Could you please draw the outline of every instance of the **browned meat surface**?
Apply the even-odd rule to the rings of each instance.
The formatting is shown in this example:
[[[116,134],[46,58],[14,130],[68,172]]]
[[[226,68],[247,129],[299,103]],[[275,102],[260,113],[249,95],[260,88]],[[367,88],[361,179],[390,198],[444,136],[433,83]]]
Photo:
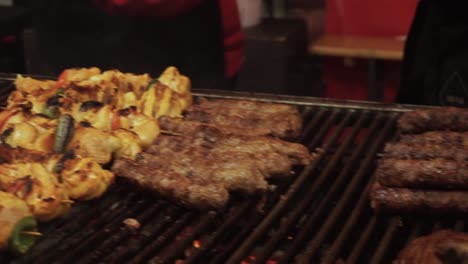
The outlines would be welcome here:
[[[430,188],[432,187],[442,189],[468,189],[468,163],[438,158],[427,160],[414,160],[390,158],[385,158],[381,160],[376,172],[377,179],[381,185],[392,187],[399,187]]]
[[[440,145],[446,147],[468,148],[468,133],[466,132],[437,131],[430,132],[426,132],[421,134],[415,135],[402,135],[399,142],[406,144],[415,146],[428,145]]]
[[[264,112],[272,113],[283,112],[288,112],[293,114],[298,110],[294,106],[283,104],[279,104],[262,102],[258,101],[240,100],[224,100],[226,99],[211,100],[201,99],[198,104],[201,107],[205,109],[215,109],[220,107],[227,108],[231,108],[248,110]]]
[[[314,158],[305,147],[301,145],[267,137],[253,137],[225,134],[215,128],[206,126],[200,128],[190,135],[172,136],[159,136],[150,148],[135,161],[120,159],[115,162],[112,168],[113,172],[123,177],[128,178],[143,186],[151,189],[173,199],[198,208],[220,208],[225,204],[228,198],[227,191],[237,191],[250,194],[265,191],[268,186],[266,179],[273,177],[282,177],[291,175],[290,171],[294,165],[306,165]],[[174,184],[163,185],[168,181]],[[209,188],[208,190],[200,190],[200,188]],[[197,195],[190,194],[195,190]],[[215,190],[221,192],[211,193]],[[214,198],[209,198],[212,194]]]
[[[419,133],[427,131],[443,130],[456,131],[468,131],[468,110],[460,108],[450,107],[444,107],[444,108],[417,110],[405,113],[401,117],[398,122],[398,125],[401,132],[405,134],[415,133]]]
[[[404,143],[398,142],[396,143],[390,143],[386,144],[383,157],[385,159],[390,158],[412,160],[410,159],[421,160],[429,160],[439,158],[449,160],[455,160],[461,162],[468,161],[468,150],[458,147],[447,148],[447,146],[431,144],[425,145],[412,145]]]
[[[232,156],[229,160],[238,159],[242,165],[242,160],[253,160],[266,177],[285,176],[289,175],[291,168],[296,165],[308,165],[313,157],[306,147],[302,145],[268,137],[255,137],[226,134],[215,128],[206,127],[200,127],[190,135],[178,136],[160,136],[147,151],[160,156],[164,150],[176,151],[181,153],[185,153],[195,148],[204,156],[209,155],[217,157]]]
[[[224,133],[228,134],[232,134],[250,136],[267,135],[271,132],[269,128],[255,127],[247,129],[241,127],[237,127],[228,125],[215,125],[203,123],[196,121],[183,120],[180,118],[174,118],[163,116],[158,119],[160,127],[163,130],[181,134],[192,134],[196,131],[202,128],[212,127],[217,129]]]
[[[116,160],[113,165],[111,170],[116,174],[122,176],[140,186],[147,189],[153,190],[165,197],[173,200],[179,203],[193,207],[204,209],[215,208],[221,208],[228,202],[229,195],[224,186],[219,182],[183,174],[171,170],[169,165],[162,163],[156,156],[145,153],[141,153],[136,161],[124,158]]]
[[[194,105],[186,111],[185,120],[194,121],[210,124],[216,126],[237,128],[238,131],[243,131],[253,130],[248,133],[252,135],[272,136],[287,139],[291,139],[296,138],[300,135],[302,127],[302,119],[299,112],[295,107],[287,105],[251,101],[225,100],[213,100],[215,101],[202,100],[198,105]]]
[[[402,212],[413,213],[417,212],[428,213],[468,213],[468,192],[464,191],[453,191],[447,190],[443,191],[437,190],[426,190],[403,188],[398,188],[386,187],[376,183],[371,190],[370,195],[371,201],[371,205],[377,212]]]
[[[427,236],[420,237],[414,240],[400,252],[395,264],[418,264],[422,263],[429,264],[468,264],[468,234],[449,230],[442,230]]]

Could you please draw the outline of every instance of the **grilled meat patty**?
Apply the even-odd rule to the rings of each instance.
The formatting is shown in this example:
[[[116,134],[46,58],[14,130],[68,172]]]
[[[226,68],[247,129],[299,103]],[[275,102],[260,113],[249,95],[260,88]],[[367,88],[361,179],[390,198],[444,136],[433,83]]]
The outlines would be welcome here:
[[[391,158],[385,158],[381,160],[376,172],[377,179],[381,185],[392,187],[427,188],[454,189],[468,189],[468,163],[463,161],[459,162],[454,160],[448,160],[440,158],[436,158],[429,160],[414,160]]]
[[[165,197],[182,204],[202,209],[219,208],[223,207],[228,202],[229,194],[223,185],[219,182],[214,181],[197,177],[192,177],[188,174],[179,173],[178,170],[171,170],[172,166],[163,162],[156,156],[146,153],[140,153],[136,161],[124,158],[117,159],[112,166],[112,172],[125,178],[146,189],[154,191]]]
[[[464,191],[436,190],[427,190],[403,188],[395,188],[383,186],[378,183],[375,183],[370,192],[371,206],[378,212],[404,212],[411,213],[418,212],[427,213],[427,212],[440,214],[441,213],[468,213],[468,192]]]
[[[173,199],[198,208],[220,208],[228,201],[228,191],[238,191],[251,194],[265,191],[268,186],[266,179],[272,177],[289,176],[293,165],[307,165],[313,157],[305,147],[301,145],[267,137],[253,137],[225,134],[213,127],[205,126],[198,129],[192,134],[187,134],[179,136],[159,136],[151,147],[134,161],[127,159],[117,159],[111,170],[116,174],[132,180],[138,184],[151,189]]]
[[[230,159],[249,160],[254,160],[263,173],[267,177],[271,177],[288,175],[292,167],[296,165],[307,165],[311,160],[313,156],[306,147],[302,145],[268,137],[255,137],[226,134],[216,128],[207,126],[199,126],[191,135],[175,136],[162,136],[157,139],[152,146],[148,149],[148,153],[159,155],[166,149],[182,153],[186,153],[195,147],[201,155],[210,155],[218,157],[233,155]]]
[[[417,264],[421,263],[430,264],[468,263],[468,234],[449,230],[442,230],[427,236],[420,237],[414,240],[400,252],[397,259],[394,263],[397,264]]]
[[[300,135],[302,127],[302,119],[298,110],[294,107],[289,105],[249,101],[227,100],[215,100],[211,101],[205,100],[201,100],[199,104],[191,107],[186,111],[185,120],[194,121],[210,124],[216,126],[236,128],[243,134],[247,133],[258,136],[272,136],[287,139],[292,139],[296,138]]]
[[[444,108],[417,110],[405,113],[401,117],[398,122],[398,126],[401,132],[405,134],[416,133],[421,133],[427,131],[432,131],[439,130],[443,131],[447,130],[452,131],[468,131],[468,110],[454,107],[444,107]]]

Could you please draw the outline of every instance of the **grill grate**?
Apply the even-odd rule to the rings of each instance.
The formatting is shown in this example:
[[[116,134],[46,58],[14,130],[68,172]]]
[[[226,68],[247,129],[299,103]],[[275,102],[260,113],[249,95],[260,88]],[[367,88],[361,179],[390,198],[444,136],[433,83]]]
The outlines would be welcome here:
[[[298,105],[303,112],[305,127],[300,142],[318,153],[317,158],[305,169],[297,168],[293,179],[282,179],[275,182],[276,187],[262,196],[252,197],[235,196],[227,208],[219,212],[200,212],[179,207],[164,200],[132,188],[120,180],[100,199],[76,204],[68,217],[40,225],[40,230],[44,235],[27,255],[17,258],[4,253],[0,254],[0,263],[220,263],[335,263],[340,260],[349,263],[390,263],[407,243],[417,237],[442,228],[466,229],[466,222],[454,219],[428,219],[406,218],[374,215],[369,205],[367,194],[372,178],[377,153],[382,150],[384,143],[396,137],[395,123],[401,112],[411,107],[331,101],[310,98],[280,97],[269,95],[254,95],[260,100],[285,102]],[[240,94],[206,91],[200,95],[208,97],[237,98]],[[127,218],[135,218],[142,224],[138,231],[130,230],[122,222]],[[6,92],[0,92],[0,99],[5,99]]]

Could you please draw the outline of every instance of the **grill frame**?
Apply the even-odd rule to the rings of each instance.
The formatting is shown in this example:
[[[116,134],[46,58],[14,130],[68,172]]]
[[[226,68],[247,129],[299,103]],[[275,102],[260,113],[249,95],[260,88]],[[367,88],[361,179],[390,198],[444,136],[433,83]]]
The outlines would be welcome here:
[[[296,105],[303,112],[305,121],[304,132],[300,141],[318,153],[317,158],[289,183],[280,183],[278,189],[268,198],[277,202],[262,201],[263,197],[242,198],[240,203],[234,203],[221,212],[209,212],[203,213],[179,207],[160,199],[153,204],[147,196],[124,186],[117,186],[93,207],[91,202],[81,204],[86,208],[91,207],[90,211],[80,209],[65,220],[58,220],[49,225],[41,225],[41,229],[46,235],[24,258],[13,258],[7,254],[0,254],[0,263],[27,263],[33,261],[37,263],[97,263],[172,263],[190,251],[184,263],[309,263],[334,263],[341,260],[351,263],[390,263],[400,249],[414,238],[442,228],[451,228],[461,231],[468,226],[465,222],[454,218],[424,220],[372,214],[367,196],[377,158],[376,154],[381,151],[385,143],[396,138],[396,121],[401,113],[420,108],[431,108],[426,106],[390,104],[240,92],[194,89],[193,94],[195,98],[243,99]],[[119,221],[128,215],[133,215],[143,223],[142,228],[137,234],[121,225]],[[106,210],[107,215],[91,222],[90,217],[114,206],[113,210]],[[13,81],[16,76],[9,74],[0,74],[0,81]],[[11,89],[1,89],[0,101],[5,101]],[[88,219],[84,227],[77,226],[81,219]],[[193,241],[202,241],[199,248],[193,247]],[[259,203],[267,207],[258,209]],[[237,233],[232,229],[241,226]],[[36,78],[47,78],[42,76],[32,76]],[[58,252],[49,252],[53,248]]]

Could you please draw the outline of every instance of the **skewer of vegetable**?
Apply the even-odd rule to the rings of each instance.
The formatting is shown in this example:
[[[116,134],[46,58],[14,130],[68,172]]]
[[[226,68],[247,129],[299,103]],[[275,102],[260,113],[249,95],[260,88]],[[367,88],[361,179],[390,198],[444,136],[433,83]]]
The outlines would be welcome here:
[[[0,192],[0,251],[9,250],[15,254],[24,254],[34,245],[36,237],[39,233],[37,231],[37,223],[25,202],[12,194],[4,192]]]

